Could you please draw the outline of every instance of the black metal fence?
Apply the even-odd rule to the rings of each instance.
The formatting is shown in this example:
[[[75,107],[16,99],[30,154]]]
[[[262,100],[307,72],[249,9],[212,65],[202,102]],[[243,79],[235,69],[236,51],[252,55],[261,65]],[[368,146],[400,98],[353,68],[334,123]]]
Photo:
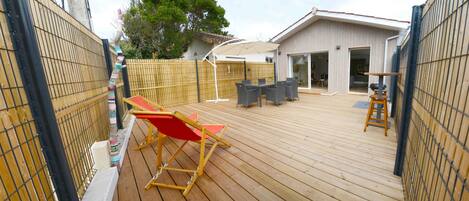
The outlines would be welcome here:
[[[395,60],[395,61],[399,67],[397,71],[402,74],[401,75],[400,77],[396,79],[396,88],[394,93],[395,97],[395,102],[393,102],[393,108],[396,108],[394,116],[396,121],[395,120],[396,130],[400,130],[401,126],[399,121],[398,120],[402,119],[402,112],[403,104],[404,92],[407,63],[409,53],[409,49],[408,38],[406,38],[403,44],[398,48],[400,48],[398,53],[397,51],[395,54],[399,53],[399,60]],[[396,137],[400,138],[400,134]]]
[[[108,104],[107,99],[109,75],[107,69],[109,62],[112,67],[114,62],[105,59],[105,54],[111,52],[110,58],[115,57],[109,47],[104,48],[101,39],[87,29],[73,18],[52,0],[0,0],[0,86],[1,90],[0,119],[1,126],[0,137],[0,200],[77,200],[83,196],[94,175],[93,164],[90,148],[94,142],[108,139],[109,131]],[[123,89],[125,86],[121,78],[118,84],[117,96],[121,100],[124,95]],[[119,117],[120,123],[128,110],[120,100],[118,107],[122,110]]]
[[[401,65],[400,71],[402,75],[396,95],[396,122],[399,132],[398,143],[403,146],[398,148],[395,173],[402,176],[405,195],[406,200],[469,200],[469,143],[469,102],[468,98],[469,88],[469,0],[429,0],[424,6],[414,8],[414,14],[415,20],[412,24],[413,31],[400,49]],[[414,91],[406,95],[405,91],[410,88]],[[415,63],[410,62],[412,56],[416,58]],[[412,33],[420,33],[412,39]],[[417,50],[411,48],[415,43]],[[409,120],[405,119],[405,115],[409,115]],[[410,110],[406,111],[407,106]]]
[[[0,108],[0,178],[1,182],[0,189],[0,200],[53,200],[55,192],[53,185],[50,179],[50,173],[42,149],[36,127],[29,104],[18,64],[15,55],[15,50],[8,25],[7,14],[3,0],[0,4],[0,30],[1,34],[0,41],[0,85],[1,89]]]

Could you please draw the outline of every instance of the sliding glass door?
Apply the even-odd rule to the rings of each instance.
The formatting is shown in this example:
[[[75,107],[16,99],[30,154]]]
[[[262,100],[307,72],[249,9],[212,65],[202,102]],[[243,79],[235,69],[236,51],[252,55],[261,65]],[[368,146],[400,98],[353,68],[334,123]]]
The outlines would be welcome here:
[[[293,74],[293,78],[294,78],[298,81],[299,87],[308,88],[308,82],[309,78],[308,71],[309,64],[308,59],[308,55],[294,55],[290,56],[290,63],[292,70]]]

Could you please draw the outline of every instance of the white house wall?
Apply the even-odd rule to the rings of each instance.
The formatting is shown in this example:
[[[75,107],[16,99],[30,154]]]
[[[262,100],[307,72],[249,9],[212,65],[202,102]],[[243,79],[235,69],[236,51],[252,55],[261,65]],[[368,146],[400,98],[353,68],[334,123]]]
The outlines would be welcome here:
[[[400,33],[396,31],[392,31],[355,24],[325,20],[319,20],[281,42],[279,48],[280,54],[278,57],[278,72],[279,80],[285,80],[288,74],[288,55],[295,54],[311,53],[329,51],[329,91],[336,91],[340,93],[348,93],[350,55],[348,51],[352,48],[370,47],[370,71],[378,72],[382,72],[384,63],[384,52],[385,40],[390,37]],[[389,49],[393,49],[396,43],[389,43]],[[377,82],[377,78],[371,77],[369,82]],[[340,50],[336,50],[336,46],[340,46]],[[393,53],[388,51],[388,55]]]

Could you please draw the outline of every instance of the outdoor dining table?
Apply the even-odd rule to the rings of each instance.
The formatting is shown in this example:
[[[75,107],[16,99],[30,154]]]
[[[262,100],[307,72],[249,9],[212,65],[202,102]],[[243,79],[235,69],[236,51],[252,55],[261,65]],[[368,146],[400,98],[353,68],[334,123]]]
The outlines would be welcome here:
[[[266,84],[251,84],[245,85],[249,87],[254,87],[259,89],[258,92],[259,93],[258,100],[259,102],[258,103],[261,108],[262,106],[262,91],[266,89],[264,88],[270,87],[268,86],[272,86],[275,84],[269,84],[265,83]]]
[[[365,75],[373,76],[377,76],[379,77],[377,93],[378,97],[378,99],[382,99],[384,94],[384,76],[400,76],[401,74],[402,73],[394,72],[387,73],[377,72],[366,72]],[[377,119],[381,119],[381,114],[382,106],[378,106],[377,111]]]

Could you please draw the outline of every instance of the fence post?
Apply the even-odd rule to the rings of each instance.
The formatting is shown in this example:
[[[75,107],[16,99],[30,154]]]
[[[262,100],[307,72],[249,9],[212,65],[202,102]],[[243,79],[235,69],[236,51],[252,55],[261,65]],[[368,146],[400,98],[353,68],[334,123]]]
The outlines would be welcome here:
[[[391,117],[395,117],[396,109],[396,101],[397,97],[396,95],[398,87],[397,78],[396,76],[392,76],[391,79],[390,97],[392,105],[391,112]],[[396,48],[396,50],[392,58],[393,59],[392,68],[392,72],[399,72],[400,66],[400,59],[401,47],[399,44]]]
[[[110,78],[111,75],[113,70],[113,65],[111,55],[110,47],[108,39],[102,39],[104,55],[109,78]],[[116,88],[114,91],[115,100],[116,110],[116,121],[118,129],[123,129],[123,126],[121,112],[123,111],[120,111],[119,104],[120,104],[118,98],[117,84],[116,83]]]
[[[278,80],[277,75],[277,66],[276,62],[273,63],[274,67],[274,82],[276,85],[277,82],[277,78]]]
[[[244,67],[244,80],[247,80],[247,67],[246,60],[243,61]]]
[[[36,40],[36,34],[30,10],[29,0],[3,0],[8,14],[8,23],[12,38],[16,56],[21,76],[31,112],[35,121],[37,131],[45,157],[48,168],[59,200],[63,200],[78,201],[77,193],[74,185],[73,180],[68,164],[54,110],[45,75],[38,44]]]
[[[406,76],[404,93],[403,102],[402,116],[400,120],[400,128],[398,134],[398,144],[397,148],[395,165],[394,170],[394,174],[398,176],[402,175],[404,161],[406,149],[407,139],[412,109],[412,100],[415,80],[419,46],[420,33],[422,16],[422,6],[414,6],[413,8],[412,19],[409,44],[409,52],[407,64],[407,71]]]
[[[129,80],[128,75],[128,73],[126,61],[125,57],[122,63],[123,66],[122,70],[121,68],[123,82],[124,84],[124,97],[128,98],[132,96],[131,93]],[[132,108],[132,106],[126,103],[128,110],[131,110]]]
[[[198,103],[202,102],[201,101],[200,92],[200,87],[199,72],[198,62],[196,58],[195,60],[196,73],[196,77],[197,89],[197,93]]]

